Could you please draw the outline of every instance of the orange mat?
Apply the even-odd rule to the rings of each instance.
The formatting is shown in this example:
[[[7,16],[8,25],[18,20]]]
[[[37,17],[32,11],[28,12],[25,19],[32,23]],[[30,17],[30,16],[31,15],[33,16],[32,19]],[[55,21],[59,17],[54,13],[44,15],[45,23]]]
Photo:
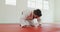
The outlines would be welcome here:
[[[0,32],[60,32],[60,27],[55,27],[60,25],[54,25],[46,24],[45,26],[45,24],[40,27],[34,28],[36,27],[30,27],[22,28],[18,25],[20,24],[0,24]]]

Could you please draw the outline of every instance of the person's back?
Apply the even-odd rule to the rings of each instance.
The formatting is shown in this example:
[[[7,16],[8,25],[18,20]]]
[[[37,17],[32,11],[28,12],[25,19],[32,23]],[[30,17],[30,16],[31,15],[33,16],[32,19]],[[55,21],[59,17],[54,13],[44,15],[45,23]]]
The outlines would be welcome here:
[[[31,21],[33,20],[28,20],[26,19],[30,16],[29,15],[34,11],[30,9],[25,9],[27,10],[22,11],[21,15],[22,14],[20,17],[20,23],[22,26],[27,25],[28,25],[30,24],[26,21]]]

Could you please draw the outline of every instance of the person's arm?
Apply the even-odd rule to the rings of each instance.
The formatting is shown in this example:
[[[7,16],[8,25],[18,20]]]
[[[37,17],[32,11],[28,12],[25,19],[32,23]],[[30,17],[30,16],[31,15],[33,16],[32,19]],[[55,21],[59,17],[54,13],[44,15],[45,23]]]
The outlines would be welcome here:
[[[37,18],[38,24],[40,24],[41,20],[40,18],[41,17]]]
[[[28,20],[32,20],[33,18],[33,17],[32,13],[25,18]]]

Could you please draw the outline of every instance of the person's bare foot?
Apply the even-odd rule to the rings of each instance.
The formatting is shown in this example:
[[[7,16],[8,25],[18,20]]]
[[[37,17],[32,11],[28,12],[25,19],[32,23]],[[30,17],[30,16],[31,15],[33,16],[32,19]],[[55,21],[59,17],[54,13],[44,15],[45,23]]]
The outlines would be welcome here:
[[[21,26],[21,25],[22,24],[18,25]]]
[[[36,27],[33,25],[26,25],[22,26],[22,28],[31,27]]]
[[[23,27],[22,25],[22,28],[26,28],[27,26],[28,25],[24,25]]]
[[[36,27],[34,25],[30,25],[32,27]]]
[[[41,24],[39,24],[38,27],[41,27]]]
[[[23,26],[21,27],[23,28],[32,27],[29,25],[25,25]]]

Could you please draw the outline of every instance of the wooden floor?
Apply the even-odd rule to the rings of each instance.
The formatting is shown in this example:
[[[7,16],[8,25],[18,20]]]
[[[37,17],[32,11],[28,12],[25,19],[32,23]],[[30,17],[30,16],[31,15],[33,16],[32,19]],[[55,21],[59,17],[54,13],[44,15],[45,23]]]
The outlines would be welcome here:
[[[21,28],[19,25],[20,24],[0,24],[0,32],[60,32],[60,25],[58,24],[42,24],[41,27],[36,27],[38,28],[32,27]]]

